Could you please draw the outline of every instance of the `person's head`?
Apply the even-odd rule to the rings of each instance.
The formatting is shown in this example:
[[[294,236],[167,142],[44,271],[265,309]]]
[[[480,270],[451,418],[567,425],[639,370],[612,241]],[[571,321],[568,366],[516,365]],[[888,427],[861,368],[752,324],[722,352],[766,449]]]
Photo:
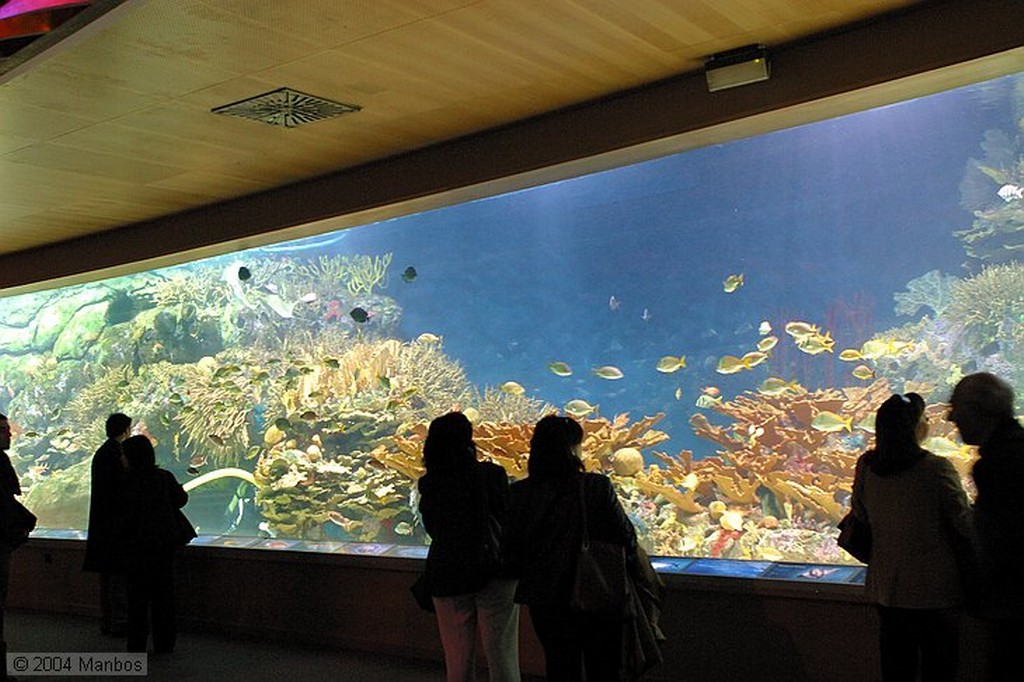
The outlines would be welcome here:
[[[915,449],[926,434],[927,424],[923,418],[925,405],[923,398],[916,393],[908,393],[904,395],[894,394],[881,405],[876,412],[875,431],[877,448],[885,450],[892,449]]]
[[[1001,379],[989,373],[982,372],[966,376],[956,385],[950,399],[950,410],[947,418],[956,425],[964,442],[973,445],[982,445],[1000,423],[1013,418],[1014,392],[1010,385]]]
[[[903,395],[895,394],[882,403],[876,412],[875,427],[875,448],[870,462],[873,470],[879,474],[887,474],[904,470],[925,454],[919,445],[927,434],[927,423],[924,417],[925,404],[923,398],[914,392]]]
[[[156,465],[156,460],[155,451],[149,438],[143,435],[136,435],[125,439],[122,444],[122,450],[126,461],[130,470],[139,471],[137,470],[153,469]]]
[[[130,434],[130,430],[132,422],[131,418],[124,414],[120,413],[114,413],[109,415],[106,421],[105,428],[106,435],[108,439],[125,440]]]
[[[430,424],[423,449],[423,462],[428,473],[454,470],[469,466],[476,461],[476,447],[473,441],[473,425],[466,416],[460,412],[451,412],[434,419]]]
[[[554,415],[549,415],[542,418],[536,425],[530,443],[530,455],[528,463],[528,472],[530,476],[549,477],[560,477],[583,471],[583,465],[579,455],[584,434],[582,427],[573,418]]]
[[[9,449],[11,445],[11,427],[7,416],[3,414],[0,414],[0,451],[5,451]]]

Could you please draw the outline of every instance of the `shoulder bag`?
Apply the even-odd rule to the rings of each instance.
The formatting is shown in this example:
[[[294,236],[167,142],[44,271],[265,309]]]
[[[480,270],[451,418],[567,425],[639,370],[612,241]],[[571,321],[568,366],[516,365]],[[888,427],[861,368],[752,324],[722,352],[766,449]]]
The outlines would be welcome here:
[[[629,596],[626,571],[625,548],[620,544],[590,540],[584,486],[585,476],[581,476],[579,485],[582,526],[582,539],[577,561],[570,603],[571,610],[588,614],[624,617],[628,615]]]

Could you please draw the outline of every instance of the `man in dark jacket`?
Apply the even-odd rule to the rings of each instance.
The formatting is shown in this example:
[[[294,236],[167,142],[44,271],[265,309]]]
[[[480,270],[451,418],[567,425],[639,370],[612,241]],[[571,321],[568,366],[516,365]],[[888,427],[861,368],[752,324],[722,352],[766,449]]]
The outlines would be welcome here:
[[[16,473],[6,452],[11,446],[11,429],[9,421],[5,415],[0,414],[0,495],[13,496],[21,494],[20,484]],[[8,589],[13,548],[9,543],[0,538],[0,653],[6,669],[6,641],[4,637],[3,619]]]
[[[131,435],[131,418],[121,413],[113,413],[107,419],[105,424],[107,439],[94,454],[91,467],[91,492],[86,551],[83,570],[100,573],[101,632],[118,638],[125,635],[127,618],[127,601],[125,584],[122,528],[124,521],[124,504],[126,473],[120,444]]]
[[[1024,585],[1018,572],[1024,563],[1024,526],[1020,519],[1021,500],[1024,493],[1024,430],[1014,417],[1014,392],[1007,383],[989,373],[976,373],[963,378],[952,393],[949,419],[955,423],[965,443],[979,446],[979,457],[971,472],[978,492],[974,507],[974,520],[979,547],[981,593],[978,613],[986,622],[990,658],[988,679],[997,680],[1017,679],[1020,673],[1017,657],[1024,648]]]

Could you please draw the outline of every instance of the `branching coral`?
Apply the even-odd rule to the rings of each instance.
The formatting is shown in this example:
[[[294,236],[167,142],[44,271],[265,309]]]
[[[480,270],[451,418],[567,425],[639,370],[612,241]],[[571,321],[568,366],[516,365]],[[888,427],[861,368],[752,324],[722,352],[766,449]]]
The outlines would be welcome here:
[[[485,387],[483,393],[475,392],[475,396],[471,402],[479,413],[481,420],[522,423],[536,423],[543,415],[555,411],[554,407],[544,402],[522,394],[507,393],[495,387]]]
[[[915,315],[921,307],[930,307],[936,315],[941,315],[952,300],[952,288],[958,280],[955,276],[944,275],[938,270],[932,270],[921,276],[908,282],[907,291],[894,293],[893,297],[896,303],[895,312],[899,315]]]
[[[1011,263],[987,267],[974,277],[957,282],[952,289],[952,301],[946,312],[949,319],[966,327],[977,337],[976,343],[980,347],[997,340],[1012,338],[1024,321],[1024,264]]]

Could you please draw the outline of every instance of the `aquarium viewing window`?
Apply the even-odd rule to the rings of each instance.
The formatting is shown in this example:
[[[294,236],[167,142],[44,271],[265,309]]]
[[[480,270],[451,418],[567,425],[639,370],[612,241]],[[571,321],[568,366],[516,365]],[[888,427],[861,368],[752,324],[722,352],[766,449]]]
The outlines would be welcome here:
[[[987,369],[1024,388],[1024,129],[1024,77],[1018,74],[902,103],[453,206],[152,271],[6,298],[0,334],[0,411],[10,416],[15,441],[10,453],[44,537],[81,537],[86,526],[90,457],[101,442],[106,414],[123,410],[155,444],[160,464],[185,482],[191,496],[186,511],[209,546],[423,557],[428,540],[416,509],[415,486],[428,422],[454,408],[472,419],[479,451],[518,480],[525,475],[532,424],[553,410],[573,416],[583,424],[585,465],[610,476],[643,544],[666,572],[808,581],[859,582],[864,573],[835,543],[836,523],[846,511],[856,459],[872,443],[874,410],[892,391],[917,391],[928,399],[929,449],[953,462],[969,489],[973,454],[943,417],[943,403],[962,374]]]

